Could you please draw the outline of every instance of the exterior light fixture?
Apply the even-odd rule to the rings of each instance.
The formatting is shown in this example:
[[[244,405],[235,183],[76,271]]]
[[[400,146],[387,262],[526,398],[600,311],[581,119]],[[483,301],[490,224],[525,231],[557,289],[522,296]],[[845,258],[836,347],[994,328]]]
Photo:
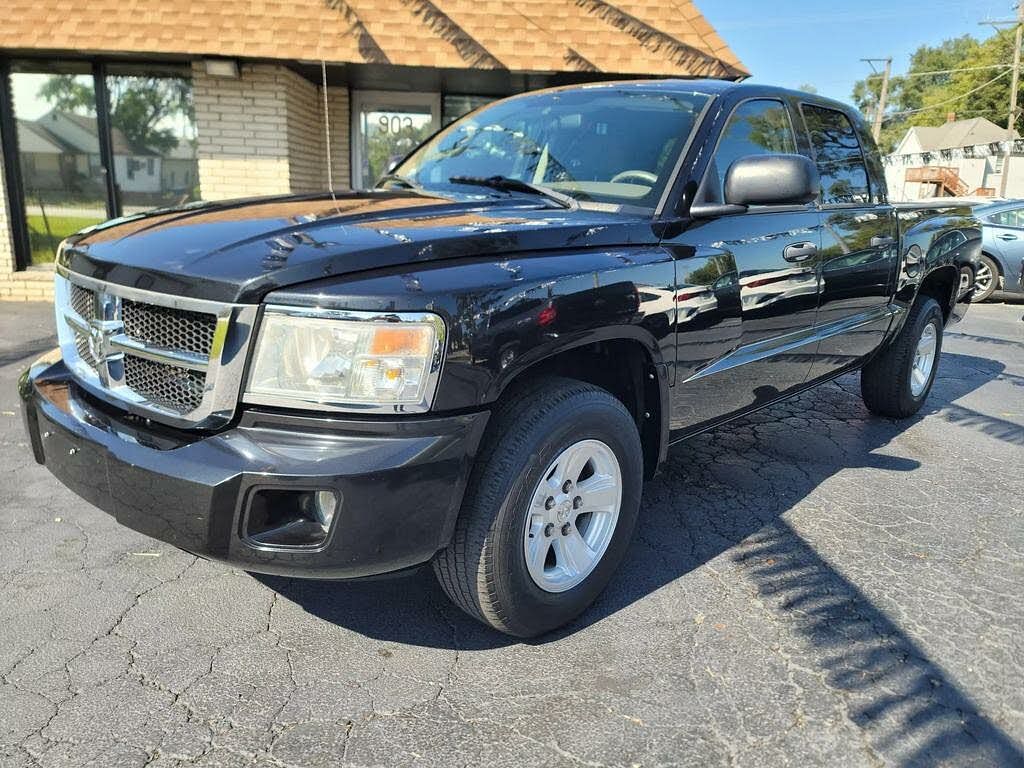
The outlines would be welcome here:
[[[238,62],[233,59],[205,59],[204,64],[206,72],[209,76],[238,79],[239,77],[239,69]]]

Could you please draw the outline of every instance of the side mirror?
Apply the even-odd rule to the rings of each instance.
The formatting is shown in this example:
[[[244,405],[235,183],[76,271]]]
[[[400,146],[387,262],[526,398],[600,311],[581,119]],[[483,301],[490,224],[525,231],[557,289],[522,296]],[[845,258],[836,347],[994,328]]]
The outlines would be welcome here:
[[[731,165],[726,175],[724,187],[724,198],[727,205],[745,206],[758,205],[800,205],[810,203],[818,198],[820,191],[820,178],[814,163],[802,155],[786,154],[782,155],[756,155],[740,158]]]

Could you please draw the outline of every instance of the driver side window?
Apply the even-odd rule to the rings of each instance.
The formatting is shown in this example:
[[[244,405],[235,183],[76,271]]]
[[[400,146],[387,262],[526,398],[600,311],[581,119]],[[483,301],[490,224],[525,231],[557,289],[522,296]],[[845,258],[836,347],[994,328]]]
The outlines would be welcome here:
[[[770,99],[757,99],[742,103],[734,109],[721,135],[713,158],[707,170],[697,200],[707,203],[723,203],[724,181],[729,168],[736,160],[750,155],[791,154],[796,152],[794,133],[787,108],[782,102]]]

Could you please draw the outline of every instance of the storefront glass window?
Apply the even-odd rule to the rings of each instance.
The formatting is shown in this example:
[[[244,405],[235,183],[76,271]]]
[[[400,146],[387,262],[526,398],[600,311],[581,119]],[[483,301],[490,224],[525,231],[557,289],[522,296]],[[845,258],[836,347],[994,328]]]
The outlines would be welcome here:
[[[53,262],[58,244],[63,238],[85,227],[108,218],[105,186],[96,129],[95,95],[92,75],[83,67],[56,67],[49,71],[13,71],[11,77],[11,87],[17,132],[17,140],[31,264]]]
[[[196,152],[196,132],[191,80],[179,74],[137,69],[119,71],[107,77],[107,89],[109,93],[114,172],[122,214],[128,214],[153,208],[178,205],[199,199],[198,163]]]

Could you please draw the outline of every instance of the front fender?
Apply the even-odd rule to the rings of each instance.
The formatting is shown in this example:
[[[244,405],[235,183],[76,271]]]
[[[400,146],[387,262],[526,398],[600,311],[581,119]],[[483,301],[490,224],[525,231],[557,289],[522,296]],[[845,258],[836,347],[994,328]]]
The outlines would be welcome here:
[[[277,291],[264,298],[267,302],[368,311],[432,311],[444,317],[448,331],[446,357],[433,406],[435,412],[475,409],[493,402],[516,376],[556,355],[591,343],[616,339],[636,340],[646,350],[666,388],[675,360],[675,267],[670,255],[656,246],[643,245],[511,255],[504,260],[463,259],[344,276]]]

